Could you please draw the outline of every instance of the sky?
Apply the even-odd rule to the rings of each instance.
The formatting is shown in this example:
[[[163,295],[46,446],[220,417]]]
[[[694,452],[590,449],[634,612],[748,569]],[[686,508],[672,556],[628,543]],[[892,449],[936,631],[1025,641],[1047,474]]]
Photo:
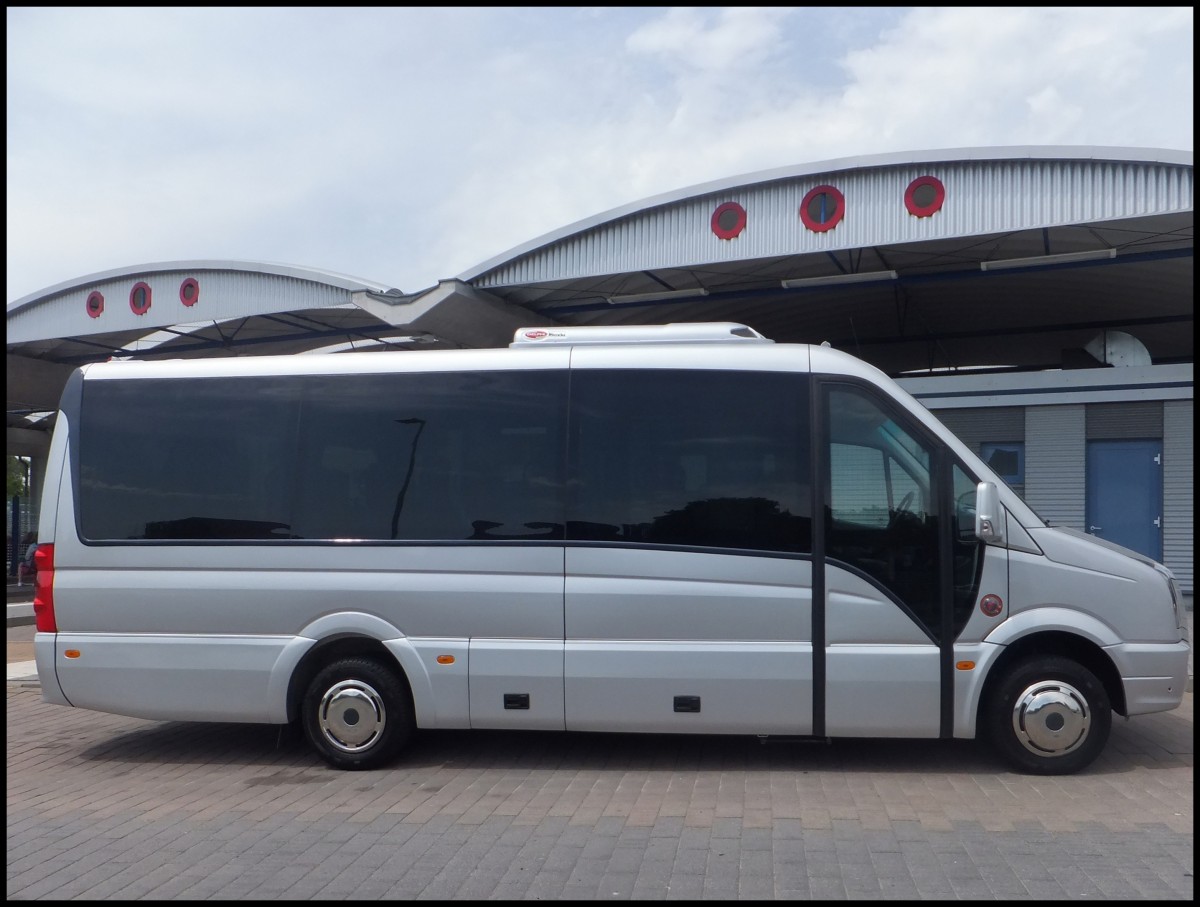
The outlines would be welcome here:
[[[207,259],[273,262],[332,271],[416,293],[570,224],[661,194],[759,171],[864,155],[980,146],[1090,145],[1193,151],[1193,9],[1189,7],[746,7],[63,8],[9,6],[7,17],[7,302],[92,273],[156,262]]]

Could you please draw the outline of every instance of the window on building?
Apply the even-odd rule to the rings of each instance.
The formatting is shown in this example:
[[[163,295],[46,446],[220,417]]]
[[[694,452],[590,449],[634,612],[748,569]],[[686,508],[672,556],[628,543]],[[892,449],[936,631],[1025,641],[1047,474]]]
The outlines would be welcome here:
[[[980,445],[980,457],[1009,485],[1021,494],[1025,483],[1025,442],[985,442]]]

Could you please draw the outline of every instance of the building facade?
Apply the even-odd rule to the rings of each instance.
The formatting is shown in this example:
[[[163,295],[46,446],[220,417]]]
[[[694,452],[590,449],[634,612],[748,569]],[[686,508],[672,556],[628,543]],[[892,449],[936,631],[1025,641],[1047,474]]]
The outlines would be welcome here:
[[[1098,535],[1165,561],[1190,594],[1193,574],[1193,189],[1191,153],[1152,149],[1024,146],[938,150],[825,161],[731,178],[640,201],[561,228],[418,293],[305,267],[226,261],[187,261],[125,267],[50,287],[8,305],[8,452],[33,458],[35,483],[61,386],[75,365],[115,357],[158,358],[507,345],[517,327],[738,321],[779,342],[828,342],[857,355],[895,377],[996,468],[1047,521]]]

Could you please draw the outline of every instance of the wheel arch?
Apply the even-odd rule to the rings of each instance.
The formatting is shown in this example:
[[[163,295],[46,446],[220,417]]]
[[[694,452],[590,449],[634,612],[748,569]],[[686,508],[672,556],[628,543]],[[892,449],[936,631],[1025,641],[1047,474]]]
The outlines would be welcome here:
[[[419,656],[406,635],[395,625],[379,616],[365,612],[346,610],[322,615],[303,628],[296,638],[314,641],[289,671],[282,670],[280,680],[286,675],[286,691],[283,698],[288,723],[298,720],[302,699],[309,684],[324,666],[339,658],[352,656],[371,657],[393,670],[407,689],[407,694],[419,721],[428,710],[431,696]]]
[[[391,668],[407,690],[411,706],[412,686],[401,664],[380,640],[359,633],[341,632],[321,639],[306,652],[292,671],[287,690],[287,720],[292,723],[298,719],[304,695],[313,678],[326,666],[337,660],[347,657],[370,657]]]
[[[1031,657],[1057,656],[1071,659],[1091,671],[1103,685],[1113,710],[1122,716],[1127,714],[1124,686],[1117,667],[1103,647],[1093,640],[1078,634],[1062,630],[1046,630],[1026,635],[1009,642],[989,670],[977,707],[979,713],[988,708],[992,693],[1013,666]]]

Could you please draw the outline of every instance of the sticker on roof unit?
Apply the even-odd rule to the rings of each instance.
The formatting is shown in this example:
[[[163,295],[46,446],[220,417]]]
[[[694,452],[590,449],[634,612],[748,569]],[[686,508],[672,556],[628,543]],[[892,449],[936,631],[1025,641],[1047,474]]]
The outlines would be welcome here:
[[[554,332],[538,329],[534,330],[528,330],[523,333],[523,337],[528,340],[535,341],[558,338],[564,338],[567,336],[565,332]]]

